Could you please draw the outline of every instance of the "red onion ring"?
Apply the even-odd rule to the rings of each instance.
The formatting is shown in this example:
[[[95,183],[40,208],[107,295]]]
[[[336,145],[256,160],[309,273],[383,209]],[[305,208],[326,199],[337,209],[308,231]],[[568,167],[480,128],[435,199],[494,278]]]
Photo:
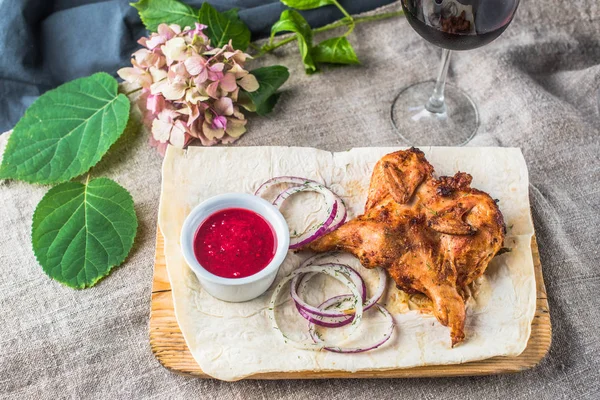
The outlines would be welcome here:
[[[290,240],[289,249],[296,249],[315,240],[320,237],[324,235],[328,232],[331,225],[333,223],[338,212],[338,203],[334,201],[330,214],[327,219],[323,224],[314,226],[310,228],[306,231],[300,235],[295,237],[291,236]]]
[[[347,208],[343,200],[336,193],[332,192],[335,198],[337,203],[339,204],[338,209],[338,214],[328,229],[325,234],[329,233],[335,230],[345,223],[347,218]]]
[[[288,176],[274,177],[265,182],[256,190],[255,195],[264,197],[265,192],[273,185],[287,183],[294,185],[279,193],[272,203],[279,208],[287,198],[296,193],[304,191],[314,191],[322,194],[325,198],[327,206],[331,210],[326,220],[321,225],[313,226],[297,237],[292,237],[290,241],[290,249],[297,249],[336,229],[346,221],[347,215],[347,209],[342,199],[332,191],[323,185],[313,180],[298,177]]]
[[[363,300],[363,307],[365,311],[369,309],[380,300],[384,293],[387,285],[387,274],[383,268],[377,268],[379,276],[379,282],[377,288],[371,297],[367,300]],[[318,254],[309,258],[302,263],[300,267],[304,267],[310,265],[327,265],[327,263],[321,264],[319,261],[325,258],[334,256],[331,254]],[[328,317],[341,318],[345,317],[351,313],[351,310],[340,310],[337,315],[327,315]],[[303,282],[308,281],[312,276],[307,275],[302,280],[297,291],[300,296],[303,288],[304,288]],[[362,285],[365,289],[364,293],[366,297],[366,286],[361,276]],[[360,276],[356,270],[352,269],[354,271]],[[335,265],[340,263],[331,263]],[[349,268],[352,267],[345,265]],[[318,308],[322,308],[320,305]]]
[[[306,183],[314,183],[318,184],[318,182],[310,179],[298,177],[290,176],[281,176],[279,177],[275,177],[270,179],[266,181],[258,187],[254,194],[257,196],[262,197],[265,192],[271,187],[275,185],[284,183],[288,183],[292,184],[296,186],[304,185]]]
[[[340,327],[346,325],[352,321],[353,317],[353,312],[346,314],[340,313],[340,315],[335,317],[325,317],[312,314],[306,311],[299,305],[295,303],[296,308],[301,315],[307,320],[323,327]],[[302,293],[308,284],[308,283],[316,274],[311,273],[303,275],[298,284],[297,294],[302,298]],[[324,309],[320,305],[318,308]]]
[[[304,311],[302,308],[296,305],[297,310],[302,316],[304,318],[308,321],[317,325],[324,327],[334,328],[344,326],[352,322],[353,318],[353,314],[345,316],[345,318],[339,318],[317,317],[313,316]]]
[[[319,350],[328,347],[336,348],[336,346],[326,341],[309,343],[295,341],[286,336],[279,328],[275,315],[275,311],[276,302],[282,289],[288,282],[293,280],[298,276],[308,273],[322,273],[330,276],[338,280],[349,288],[356,303],[355,311],[348,336],[351,337],[356,331],[362,320],[363,311],[360,292],[352,280],[348,278],[349,273],[346,267],[340,265],[328,266],[327,267],[314,265],[312,266],[306,266],[295,270],[289,275],[280,281],[276,287],[272,295],[267,312],[272,324],[273,329],[278,331],[283,337],[285,342],[293,344],[296,348]]]
[[[297,307],[301,308],[304,312],[312,316],[325,317],[345,317],[349,314],[343,314],[338,311],[327,311],[310,305],[299,296],[297,290],[299,281],[302,276],[296,276],[292,281],[290,291],[291,296]],[[362,278],[358,272],[352,268],[342,264],[330,263],[325,264],[313,265],[314,267],[337,268],[346,272],[345,274],[356,286],[358,288],[361,295],[361,301],[364,302],[366,295],[366,287]]]
[[[300,186],[295,186],[287,189],[280,193],[272,204],[279,209],[287,199],[294,194],[305,191],[314,191],[324,196],[327,205],[331,210],[329,216],[323,224],[316,226],[310,228],[299,236],[290,238],[290,249],[295,249],[301,247],[334,230],[344,223],[347,215],[347,210],[342,199],[329,189],[322,185],[315,182],[307,182]]]
[[[392,336],[395,326],[395,321],[393,317],[385,307],[379,304],[375,304],[375,307],[390,321],[388,330],[384,335],[382,339],[366,347],[351,347],[329,346],[322,347],[324,349],[333,352],[339,353],[352,354],[364,352],[378,348],[387,342]],[[339,296],[336,296],[327,300],[319,306],[320,308],[337,304],[341,304],[342,302],[353,298],[352,296],[343,295]],[[319,338],[316,332],[315,324],[309,320],[309,333],[314,342],[318,344],[325,342]]]

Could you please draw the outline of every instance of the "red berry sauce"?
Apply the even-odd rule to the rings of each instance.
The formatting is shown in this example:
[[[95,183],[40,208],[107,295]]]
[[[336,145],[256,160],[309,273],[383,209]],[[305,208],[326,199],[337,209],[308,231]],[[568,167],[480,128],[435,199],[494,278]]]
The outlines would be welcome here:
[[[260,215],[250,210],[238,208],[231,208],[218,211],[209,216],[199,227],[194,238],[194,251],[196,258],[203,268],[215,275],[226,278],[241,278],[253,275],[265,268],[273,260],[276,250],[277,242],[274,230],[268,222]]]

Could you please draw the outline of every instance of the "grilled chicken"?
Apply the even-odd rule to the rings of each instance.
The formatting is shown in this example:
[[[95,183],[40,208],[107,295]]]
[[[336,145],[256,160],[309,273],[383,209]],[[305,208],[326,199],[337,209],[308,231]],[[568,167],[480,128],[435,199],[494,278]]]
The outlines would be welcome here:
[[[351,253],[357,257],[365,268],[384,267],[399,288],[410,294],[422,293],[431,299],[434,305],[434,314],[441,324],[449,327],[453,347],[464,340],[465,306],[463,296],[465,286],[484,273],[489,262],[503,246],[505,231],[503,217],[494,200],[486,193],[470,187],[472,177],[468,173],[458,172],[452,177],[433,178],[433,169],[419,149],[413,148],[386,155],[376,163],[372,176],[364,214],[346,223],[336,230],[309,244],[306,248],[318,252],[337,250]]]

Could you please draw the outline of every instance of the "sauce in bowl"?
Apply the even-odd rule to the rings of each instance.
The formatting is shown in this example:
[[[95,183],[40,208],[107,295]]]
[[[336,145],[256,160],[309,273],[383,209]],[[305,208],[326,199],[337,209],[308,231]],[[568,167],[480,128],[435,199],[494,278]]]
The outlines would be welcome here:
[[[277,247],[277,241],[274,230],[269,223],[259,214],[249,210],[240,208],[231,208],[218,211],[210,215],[199,227],[195,234],[193,245],[194,255],[202,267],[214,275],[225,278],[241,278],[251,276],[264,269],[274,258]]]

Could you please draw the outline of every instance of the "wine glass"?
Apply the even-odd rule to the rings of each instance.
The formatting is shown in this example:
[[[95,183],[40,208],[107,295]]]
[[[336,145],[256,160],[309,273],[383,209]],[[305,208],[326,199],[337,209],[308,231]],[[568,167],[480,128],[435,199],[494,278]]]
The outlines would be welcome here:
[[[499,36],[511,22],[520,0],[402,0],[401,2],[406,18],[414,30],[426,40],[442,48],[442,58],[437,80],[416,83],[402,90],[397,96],[392,104],[391,113],[392,124],[402,139],[413,145],[461,146],[469,142],[476,133],[479,123],[479,115],[475,104],[468,94],[454,86],[446,84],[446,80],[451,50],[469,50],[488,44]]]

